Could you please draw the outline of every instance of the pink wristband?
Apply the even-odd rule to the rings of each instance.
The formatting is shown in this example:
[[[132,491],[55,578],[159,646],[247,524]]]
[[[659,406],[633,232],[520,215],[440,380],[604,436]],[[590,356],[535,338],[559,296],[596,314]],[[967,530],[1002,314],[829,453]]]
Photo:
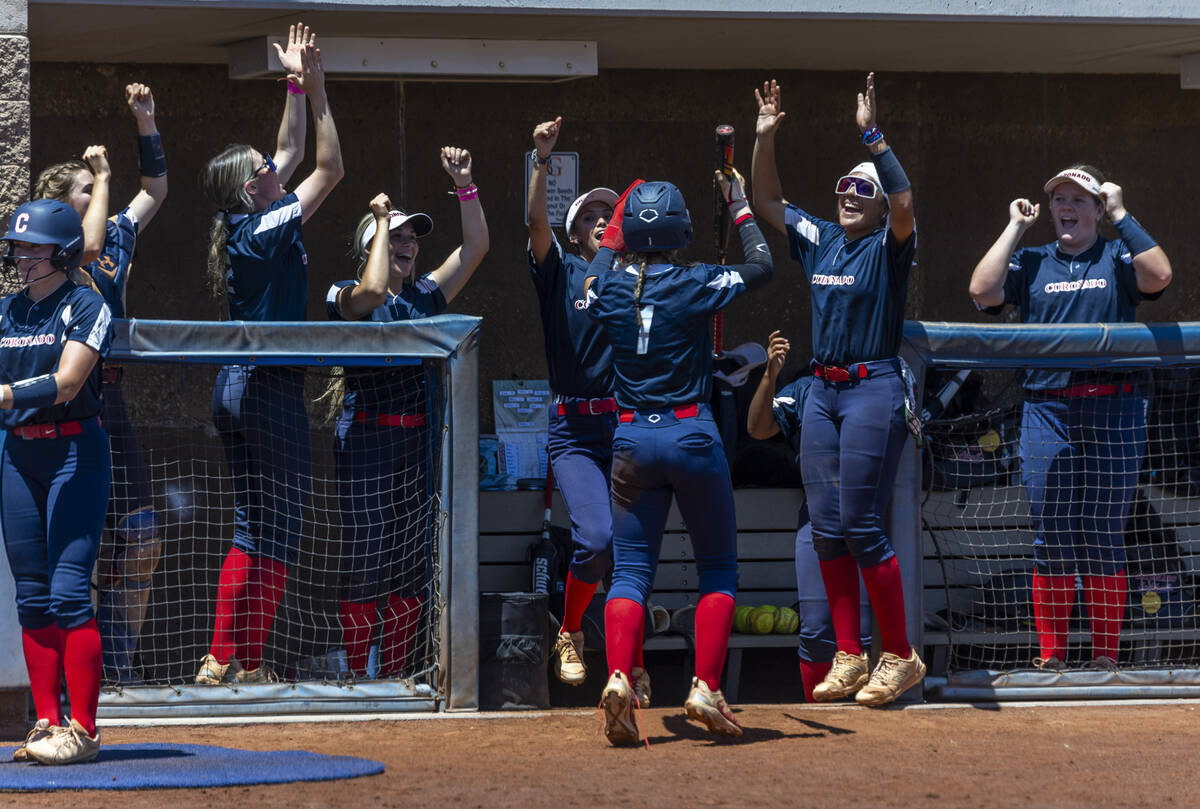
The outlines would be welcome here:
[[[288,80],[287,85],[287,93],[290,95],[305,95],[304,90],[293,82]]]
[[[478,195],[478,187],[474,183],[462,188],[456,187],[454,191],[460,201],[469,201],[475,199]]]

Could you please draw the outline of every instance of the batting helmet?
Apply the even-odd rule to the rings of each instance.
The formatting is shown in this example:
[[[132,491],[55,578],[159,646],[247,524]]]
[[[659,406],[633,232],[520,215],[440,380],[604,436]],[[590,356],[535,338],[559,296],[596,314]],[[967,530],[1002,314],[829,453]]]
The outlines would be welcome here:
[[[646,182],[636,187],[627,199],[622,221],[622,233],[628,250],[634,252],[662,251],[683,248],[690,243],[692,236],[692,223],[682,195],[678,188],[670,182]]]
[[[10,221],[8,230],[3,239],[10,243],[8,253],[12,253],[11,243],[17,241],[33,244],[51,244],[58,248],[50,258],[52,265],[65,272],[78,268],[83,249],[83,236],[81,219],[72,207],[60,201],[48,198],[30,201],[17,208]]]

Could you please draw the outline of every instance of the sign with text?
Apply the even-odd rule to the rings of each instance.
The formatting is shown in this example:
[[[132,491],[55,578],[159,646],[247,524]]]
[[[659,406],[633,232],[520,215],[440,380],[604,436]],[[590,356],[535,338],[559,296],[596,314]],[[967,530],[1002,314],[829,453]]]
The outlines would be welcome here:
[[[553,152],[548,165],[547,188],[547,210],[551,227],[563,228],[565,218],[570,205],[579,195],[579,157],[577,152]],[[528,212],[528,196],[534,161],[532,153],[527,151],[525,158],[524,188],[526,189],[526,212],[525,225],[529,225]]]

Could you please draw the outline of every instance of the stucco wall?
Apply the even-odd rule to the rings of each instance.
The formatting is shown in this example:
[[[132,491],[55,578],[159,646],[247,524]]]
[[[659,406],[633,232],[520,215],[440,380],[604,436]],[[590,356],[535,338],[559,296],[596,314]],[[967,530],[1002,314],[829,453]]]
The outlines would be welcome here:
[[[738,166],[748,175],[756,110],[751,91],[769,72],[606,71],[594,79],[554,85],[450,84],[330,82],[330,100],[342,139],[347,177],[305,228],[310,256],[310,318],[324,318],[323,296],[331,281],[352,276],[354,263],[346,256],[349,233],[374,192],[390,191],[396,203],[428,212],[436,220],[434,235],[422,241],[419,266],[430,270],[458,243],[457,206],[437,160],[437,148],[446,143],[470,147],[492,235],[492,252],[450,310],[485,316],[481,365],[481,430],[491,429],[490,379],[501,377],[545,376],[536,302],[524,265],[522,162],[534,123],[561,114],[565,120],[560,149],[580,152],[582,184],[621,187],[636,176],[676,181],[689,201],[698,238],[688,257],[710,261],[712,128],[722,121],[738,128]],[[1189,277],[1197,261],[1191,196],[1200,174],[1187,149],[1200,127],[1200,97],[1180,89],[1173,76],[916,74],[879,77],[880,121],[915,186],[919,235],[919,266],[910,285],[908,316],[921,319],[980,320],[965,291],[972,267],[1005,225],[1008,201],[1017,196],[1038,197],[1045,178],[1079,160],[1095,163],[1126,189],[1127,206],[1169,252],[1178,279],[1159,302],[1141,308],[1144,320],[1196,319],[1198,299]],[[273,82],[231,82],[220,67],[34,64],[32,79],[33,170],[80,152],[89,142],[107,143],[115,166],[114,203],[123,204],[137,189],[133,122],[123,104],[121,88],[133,79],[153,85],[171,173],[171,197],[142,240],[128,298],[131,314],[142,317],[209,318],[220,310],[204,291],[204,233],[210,212],[194,188],[203,161],[230,140],[272,149],[284,91]],[[816,214],[832,215],[834,180],[865,155],[853,123],[854,97],[863,80],[859,73],[780,73],[789,115],[777,142],[785,196]],[[771,328],[782,328],[793,337],[796,362],[808,356],[808,296],[782,235],[770,236],[778,271],[771,287],[732,305],[726,317],[727,344],[764,339]],[[1050,242],[1053,230],[1044,220],[1032,230],[1027,243]]]

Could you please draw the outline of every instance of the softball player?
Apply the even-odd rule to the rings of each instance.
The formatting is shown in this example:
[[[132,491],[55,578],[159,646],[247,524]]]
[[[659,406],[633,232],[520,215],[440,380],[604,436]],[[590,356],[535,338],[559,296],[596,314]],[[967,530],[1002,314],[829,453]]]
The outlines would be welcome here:
[[[534,131],[533,167],[528,195],[529,242],[528,261],[539,302],[550,383],[555,396],[550,408],[548,449],[554,473],[571,518],[573,554],[565,587],[565,608],[552,659],[559,680],[577,686],[586,680],[581,622],[600,580],[612,566],[612,516],[609,482],[612,464],[612,441],[617,422],[611,350],[599,324],[576,307],[575,297],[612,215],[617,193],[604,187],[591,189],[572,202],[563,224],[568,238],[579,254],[565,252],[555,238],[547,213],[547,179],[550,157],[561,131],[562,117],[538,125]],[[638,639],[630,676],[641,707],[650,707],[650,682],[642,657],[642,641]]]
[[[100,603],[97,618],[104,641],[104,663],[110,677],[121,683],[140,682],[131,665],[146,610],[151,579],[162,550],[149,476],[123,401],[120,365],[104,366],[103,420],[112,444],[113,489],[107,522],[114,544],[105,543],[102,550]],[[84,161],[70,161],[49,167],[39,175],[33,198],[52,198],[71,205],[84,222],[84,243],[102,243],[98,257],[83,268],[115,317],[125,317],[126,292],[137,236],[149,223],[167,195],[167,174],[162,142],[156,126],[154,99],[150,87],[136,82],[125,87],[125,99],[137,123],[141,189],[126,207],[106,220],[109,168],[103,154],[94,154],[95,173]],[[99,188],[98,204],[92,216],[87,215],[89,204]]]
[[[813,691],[829,672],[837,650],[837,642],[828,601],[820,572],[819,560],[814,547],[813,532],[807,504],[800,508],[795,544],[795,565],[798,593],[798,610],[800,621],[798,654],[806,701],[814,701]],[[815,377],[805,373],[775,392],[778,378],[791,346],[788,340],[775,330],[769,337],[767,366],[749,407],[746,430],[753,439],[765,440],[781,432],[796,454],[796,464],[800,464],[801,428],[805,404]],[[860,625],[859,637],[863,649],[870,646],[870,612],[865,590],[860,588],[859,599]]]
[[[838,644],[831,670],[812,693],[820,702],[854,695],[861,705],[889,703],[923,678],[926,668],[907,639],[901,572],[883,523],[906,433],[904,385],[897,356],[907,289],[916,240],[911,186],[876,123],[874,73],[868,75],[865,93],[858,94],[856,119],[872,160],[857,165],[836,183],[838,222],[829,222],[815,217],[784,200],[775,164],[774,138],[782,119],[781,89],[773,80],[754,93],[760,105],[754,154],[755,205],[763,219],[789,237],[792,257],[802,265],[810,285],[813,309],[813,384],[804,412],[800,459],[816,550]],[[861,643],[858,590],[860,571],[879,626],[883,653],[873,672]]]
[[[379,621],[379,599],[386,596],[380,671],[383,676],[402,675],[415,640],[428,583],[425,552],[432,539],[427,505],[434,480],[430,480],[431,432],[428,427],[430,405],[424,368],[418,365],[385,370],[347,368],[342,412],[334,435],[343,528],[343,592],[340,613],[349,669],[354,677],[366,676],[369,648]],[[420,238],[430,233],[434,224],[428,214],[394,211],[386,194],[377,195],[370,203],[371,211],[360,223],[354,240],[360,260],[359,279],[335,282],[325,298],[330,320],[386,322],[417,319],[440,314],[466,284],[490,247],[487,224],[471,174],[472,158],[465,148],[443,147],[440,161],[454,183],[462,217],[463,241],[435,270],[418,277],[415,270]]]
[[[1083,576],[1092,640],[1092,666],[1111,670],[1116,664],[1127,593],[1123,531],[1138,480],[1146,436],[1144,374],[1138,372],[1030,371],[1025,374],[1020,452],[1022,475],[1035,525],[1033,607],[1040,648],[1036,667],[1054,670],[1064,668],[1077,573]],[[1009,225],[973,271],[969,291],[979,307],[996,314],[1012,302],[1025,323],[1134,322],[1138,303],[1159,298],[1173,276],[1168,257],[1124,207],[1122,190],[1089,165],[1077,165],[1056,174],[1044,186],[1057,241],[1039,247],[1016,249],[1022,235],[1038,218],[1041,206],[1020,198],[1009,204]],[[1114,241],[1099,236],[1098,225],[1107,217],[1121,237]]]
[[[712,341],[708,319],[739,295],[771,279],[772,260],[744,197],[740,176],[731,181],[717,173],[742,243],[746,263],[728,266],[678,264],[674,252],[690,243],[693,228],[681,193],[667,182],[635,183],[620,197],[587,273],[585,299],[588,313],[600,323],[612,349],[619,417],[613,445],[612,476],[614,572],[604,615],[610,677],[602,695],[606,736],[614,745],[637,744],[640,734],[631,714],[636,697],[628,677],[643,624],[643,605],[652,588],[667,514],[674,494],[694,547],[701,596],[695,614],[695,675],[685,706],[688,717],[704,723],[713,734],[735,736],[742,732],[719,687],[732,621],[737,580],[736,523],[728,463],[709,404],[712,384]],[[611,272],[615,255],[630,251]]]
[[[265,682],[274,676],[263,664],[263,648],[288,577],[288,569],[296,563],[310,476],[310,441],[305,407],[303,369],[272,366],[225,366],[219,372],[213,398],[214,419],[234,482],[235,528],[233,544],[220,573],[212,644],[196,676],[196,683],[215,684],[232,677],[241,682]],[[288,72],[288,95],[274,159],[247,145],[232,145],[208,162],[201,174],[201,188],[218,210],[211,227],[208,267],[214,286],[225,290],[230,320],[297,321],[306,319],[307,257],[301,241],[302,227],[344,175],[338,137],[327,100],[321,58],[310,29],[298,24],[290,28],[287,51],[276,45],[281,63]],[[303,157],[305,137],[304,96],[312,110],[317,135],[315,170],[290,193],[283,187]]]
[[[4,265],[15,270],[24,288],[0,301],[0,423],[8,431],[0,455],[0,514],[7,557],[16,585],[18,617],[37,721],[13,759],[61,765],[90,760],[98,754],[101,736],[94,725],[101,675],[101,640],[91,604],[89,585],[103,530],[110,483],[109,440],[100,423],[100,362],[111,344],[111,313],[101,296],[70,281],[68,275],[78,266],[83,240],[80,217],[68,204],[41,198],[18,207],[5,234]],[[73,715],[64,723],[60,710],[60,680],[65,677]]]

